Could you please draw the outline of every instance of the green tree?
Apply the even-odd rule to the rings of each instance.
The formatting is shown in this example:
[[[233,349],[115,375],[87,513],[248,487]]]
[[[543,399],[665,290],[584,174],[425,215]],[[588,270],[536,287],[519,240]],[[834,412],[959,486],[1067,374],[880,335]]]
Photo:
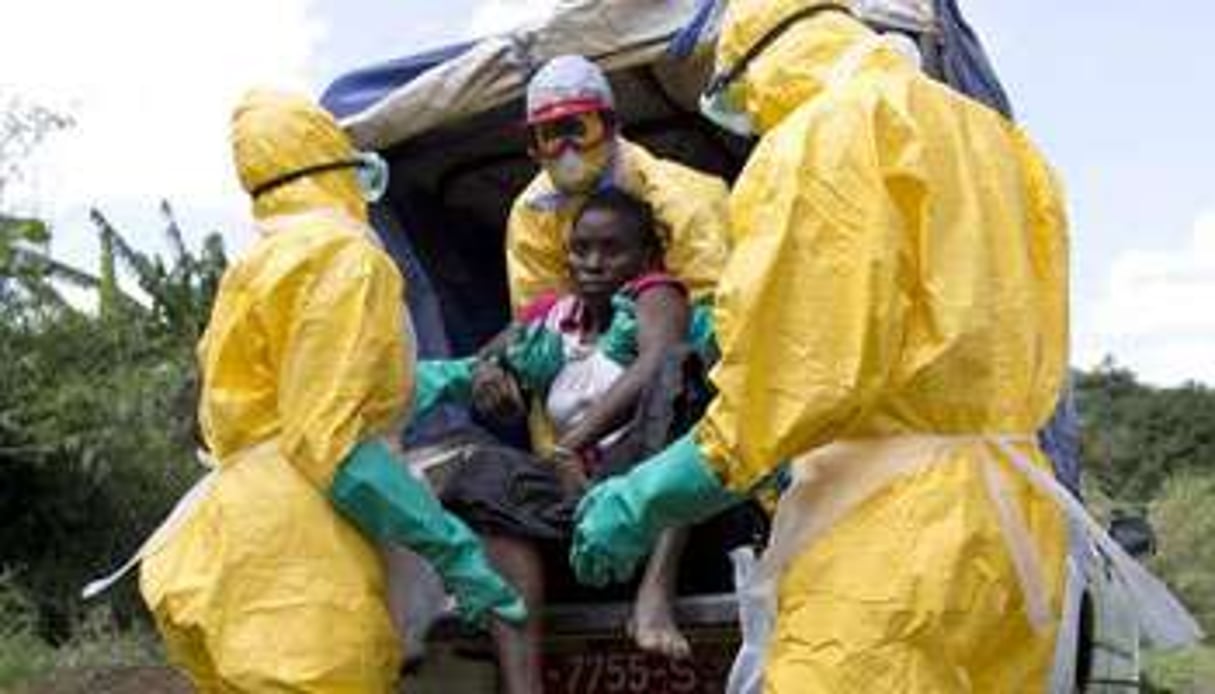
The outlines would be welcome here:
[[[44,634],[55,639],[68,638],[82,611],[77,595],[81,585],[132,552],[200,470],[193,463],[196,397],[193,351],[225,262],[221,240],[212,234],[197,254],[180,242],[169,259],[135,250],[99,212],[99,238],[112,242],[102,256],[102,278],[94,285],[101,294],[98,313],[23,304],[0,322],[0,566],[13,567],[15,582],[29,592],[39,609]],[[120,618],[128,618],[139,608],[130,584],[115,592],[111,602]],[[120,276],[126,273],[147,296],[139,301],[119,289]],[[180,240],[181,231],[166,204],[166,220]]]
[[[1152,566],[1169,580],[1170,585],[1178,592],[1209,633],[1215,633],[1215,543],[1209,539],[1215,535],[1215,474],[1190,472],[1177,475],[1166,482],[1159,497],[1152,504],[1151,519],[1159,534],[1160,551]]]
[[[99,311],[104,318],[119,312],[128,312],[139,303],[120,289],[118,267],[126,270],[150,301],[148,316],[162,331],[192,344],[198,340],[209,316],[209,307],[227,263],[221,236],[217,233],[207,234],[198,253],[190,250],[184,240],[180,225],[168,201],[161,201],[160,208],[165,224],[162,232],[168,243],[171,255],[167,258],[142,252],[129,243],[99,209],[92,209],[89,216],[98,230],[101,245],[99,295]]]
[[[192,353],[226,262],[220,235],[210,234],[197,252],[190,249],[168,202],[161,204],[170,252],[164,257],[139,250],[97,210],[93,215],[102,251],[97,275],[59,262],[48,253],[52,231],[43,221],[11,215],[0,216],[0,573],[36,607],[41,634],[54,642],[69,638],[83,611],[77,595],[82,585],[133,551],[199,471],[193,463],[196,380]],[[0,101],[0,183],[19,177],[21,161],[47,133],[70,123],[46,110]],[[129,619],[139,608],[129,581],[108,598],[120,620]],[[98,311],[83,310],[66,300],[60,290],[68,284],[98,293]],[[138,287],[138,292],[124,291],[125,282]],[[7,188],[0,184],[0,205]]]
[[[1175,388],[1158,388],[1139,382],[1133,373],[1108,360],[1101,368],[1079,375],[1076,384],[1083,431],[1083,451],[1085,467],[1096,480],[1105,494],[1120,502],[1144,506],[1157,496],[1167,479],[1186,472],[1215,471],[1215,391],[1195,382]]]

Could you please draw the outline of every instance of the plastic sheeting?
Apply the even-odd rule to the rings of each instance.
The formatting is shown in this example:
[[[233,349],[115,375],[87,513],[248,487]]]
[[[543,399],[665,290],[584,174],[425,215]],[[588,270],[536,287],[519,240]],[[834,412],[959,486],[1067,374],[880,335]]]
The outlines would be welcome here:
[[[1010,101],[976,33],[963,17],[955,0],[934,0],[941,40],[941,58],[944,81],[956,90],[993,108],[1011,119],[1014,115]]]
[[[521,94],[531,73],[547,60],[560,54],[577,53],[590,57],[607,70],[650,61],[664,52],[671,36],[683,26],[695,8],[695,0],[671,0],[642,3],[625,0],[567,0],[558,4],[548,21],[504,35],[487,38],[462,51],[459,46],[418,57],[417,61],[399,63],[394,71],[364,73],[360,79],[347,82],[340,91],[330,90],[323,101],[345,109],[371,100],[379,78],[395,77],[404,80],[379,100],[343,118],[343,125],[361,147],[384,148],[447,123],[488,110]],[[447,51],[458,53],[439,63],[438,58],[450,55]],[[435,60],[427,70],[423,65]]]

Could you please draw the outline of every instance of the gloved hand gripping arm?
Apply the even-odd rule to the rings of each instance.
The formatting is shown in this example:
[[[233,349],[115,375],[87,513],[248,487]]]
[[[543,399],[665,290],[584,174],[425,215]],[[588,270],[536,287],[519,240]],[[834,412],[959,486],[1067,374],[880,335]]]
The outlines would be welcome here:
[[[633,574],[637,564],[650,550],[660,533],[667,528],[695,524],[743,501],[745,497],[723,487],[705,459],[692,435],[688,434],[625,475],[614,477],[595,486],[581,502],[577,511],[577,522],[571,554],[571,563],[580,582],[600,587],[611,581],[624,582]]]

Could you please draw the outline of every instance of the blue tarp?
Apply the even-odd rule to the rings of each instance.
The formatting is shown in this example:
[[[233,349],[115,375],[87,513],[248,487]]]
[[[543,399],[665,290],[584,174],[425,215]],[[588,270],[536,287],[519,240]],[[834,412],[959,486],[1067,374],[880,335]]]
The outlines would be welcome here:
[[[935,0],[935,10],[942,37],[941,57],[945,81],[963,93],[986,104],[1011,118],[1013,114],[1010,102],[975,32],[963,17],[955,0]],[[321,98],[323,106],[340,118],[356,114],[374,105],[394,90],[410,82],[430,68],[459,56],[473,46],[472,41],[442,47],[359,69],[339,77],[326,89]],[[685,30],[677,34],[671,46],[674,55],[686,55],[699,36],[711,13],[713,2],[705,0],[695,13]]]
[[[941,56],[944,80],[958,91],[998,111],[1011,119],[1013,115],[1011,103],[988,58],[976,33],[963,18],[955,0],[935,0],[936,19],[941,32]]]
[[[394,90],[412,81],[430,68],[457,57],[473,46],[474,42],[465,42],[435,49],[356,70],[339,77],[326,89],[321,98],[321,104],[340,119],[356,114],[374,105]]]

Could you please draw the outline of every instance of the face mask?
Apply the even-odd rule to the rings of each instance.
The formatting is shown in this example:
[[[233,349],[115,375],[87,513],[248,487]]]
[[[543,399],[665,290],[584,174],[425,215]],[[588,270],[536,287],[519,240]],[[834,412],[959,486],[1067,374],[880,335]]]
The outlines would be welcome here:
[[[729,90],[723,89],[702,94],[699,101],[699,110],[707,119],[719,127],[736,135],[747,138],[755,137],[755,129],[753,119],[744,109],[734,106],[729,96]]]
[[[389,168],[387,163],[377,152],[358,152],[356,156],[355,174],[363,199],[369,203],[374,203],[382,199],[387,190],[389,181]]]
[[[602,167],[594,165],[586,155],[567,149],[555,159],[550,160],[545,163],[545,168],[556,187],[560,190],[567,192],[585,192],[591,188],[602,171]]]

